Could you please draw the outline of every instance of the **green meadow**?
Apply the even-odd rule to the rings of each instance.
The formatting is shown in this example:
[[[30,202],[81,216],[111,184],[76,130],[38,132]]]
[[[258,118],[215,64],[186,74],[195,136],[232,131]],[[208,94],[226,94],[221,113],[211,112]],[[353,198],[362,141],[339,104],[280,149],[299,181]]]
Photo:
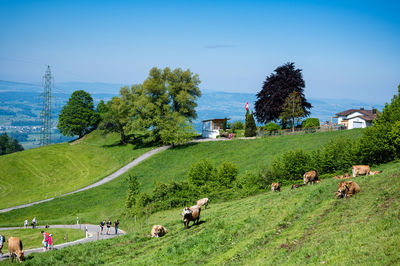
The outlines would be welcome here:
[[[118,136],[113,134],[106,136],[102,136],[97,130],[88,135],[80,142],[56,144],[2,156],[0,158],[0,209],[53,197],[78,189],[91,184],[105,177],[150,149],[151,148],[141,148],[131,144],[125,145],[118,145],[119,141]]]
[[[126,176],[131,173],[137,174],[141,185],[141,191],[150,192],[157,181],[168,182],[173,180],[180,181],[184,180],[191,164],[201,159],[207,158],[217,166],[224,161],[230,161],[236,163],[239,168],[239,175],[245,175],[247,171],[261,170],[277,155],[289,150],[298,149],[310,150],[317,149],[334,138],[348,137],[354,139],[358,138],[363,130],[348,130],[290,136],[279,136],[248,140],[237,140],[196,143],[169,149],[155,155],[144,161],[132,169],[126,174],[104,185],[72,195],[55,199],[49,202],[0,214],[0,226],[14,226],[21,225],[26,218],[37,217],[39,225],[48,224],[68,224],[77,222],[75,217],[79,216],[82,223],[92,223],[96,224],[102,219],[119,219],[121,223],[120,227],[125,230],[132,221],[124,217],[123,212],[127,189]]]
[[[27,228],[29,229],[19,229],[0,231],[0,234],[5,236],[6,240],[5,245],[3,248],[3,253],[8,253],[7,244],[7,239],[12,236],[20,238],[23,244],[24,250],[42,247],[43,234],[41,234],[41,230],[44,230],[50,234],[52,234],[53,240],[53,245],[65,243],[64,238],[67,232],[68,236],[68,240],[69,242],[84,238],[86,234],[82,230],[74,229],[59,228],[37,229],[33,229]]]
[[[243,199],[210,204],[208,209],[202,210],[200,224],[184,229],[180,216],[181,208],[156,213],[150,216],[148,223],[141,228],[138,223],[134,224],[132,233],[119,238],[75,246],[44,254],[33,254],[27,257],[26,265],[95,265],[99,264],[148,265],[178,265],[182,264],[195,265],[201,264],[218,265],[303,265],[307,264],[316,265],[322,264],[333,265],[394,265],[400,263],[400,254],[398,250],[400,243],[400,163],[394,162],[375,169],[384,171],[381,175],[358,177],[352,179],[361,186],[361,192],[350,198],[336,199],[334,193],[337,189],[338,180],[327,178],[320,183],[292,190],[288,187],[283,187],[281,192],[266,192]],[[150,238],[150,231],[153,224],[163,224],[168,230],[168,234],[161,238]]]

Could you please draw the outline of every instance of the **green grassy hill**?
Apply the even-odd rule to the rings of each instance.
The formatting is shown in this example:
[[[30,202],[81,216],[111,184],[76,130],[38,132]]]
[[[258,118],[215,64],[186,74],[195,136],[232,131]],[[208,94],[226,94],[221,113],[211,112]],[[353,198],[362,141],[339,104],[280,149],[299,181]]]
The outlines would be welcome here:
[[[291,136],[281,136],[250,140],[239,140],[198,143],[167,150],[151,157],[132,169],[126,174],[104,185],[83,192],[53,200],[39,205],[0,214],[0,226],[13,226],[20,225],[26,218],[37,217],[39,224],[62,224],[75,223],[78,215],[83,223],[97,223],[103,219],[121,219],[121,229],[131,222],[123,217],[123,210],[127,192],[126,175],[133,172],[138,175],[142,191],[150,191],[156,181],[182,180],[186,178],[187,171],[192,163],[204,158],[212,160],[214,164],[218,165],[224,161],[232,161],[238,165],[240,174],[268,165],[275,156],[289,150],[296,149],[312,150],[317,149],[333,138],[347,137],[355,139],[361,135],[362,130],[339,131]]]
[[[2,156],[0,158],[0,209],[8,207],[44,199],[69,192],[93,183],[108,175],[137,157],[150,148],[137,148],[133,145],[117,145],[119,140],[117,135],[101,136],[97,131],[91,133],[78,143],[73,145],[69,143],[56,144]]]
[[[81,245],[43,254],[35,254],[26,261],[29,265],[62,264],[76,265],[81,264],[121,264],[150,265],[206,264],[219,265],[223,264],[268,265],[302,265],[307,264],[350,265],[354,264],[369,265],[391,265],[400,263],[400,254],[398,250],[400,241],[400,162],[395,162],[378,168],[385,172],[379,175],[353,178],[361,186],[361,192],[352,198],[336,199],[333,192],[337,190],[338,181],[332,178],[325,179],[321,184],[310,185],[291,191],[289,187],[284,187],[281,192],[267,192],[240,200],[218,203],[210,203],[210,208],[202,211],[200,224],[184,230],[180,215],[181,208],[157,213],[151,216],[141,231],[139,223],[135,224],[134,232],[120,238]],[[167,227],[169,232],[165,237],[159,238],[148,237],[153,224],[161,224]]]

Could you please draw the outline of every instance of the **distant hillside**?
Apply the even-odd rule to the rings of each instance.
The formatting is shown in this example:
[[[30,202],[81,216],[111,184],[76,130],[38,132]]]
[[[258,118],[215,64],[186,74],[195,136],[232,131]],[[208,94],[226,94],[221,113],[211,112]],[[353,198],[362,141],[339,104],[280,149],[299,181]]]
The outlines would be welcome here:
[[[202,96],[199,100],[197,110],[198,118],[193,122],[197,131],[201,131],[201,121],[206,119],[215,118],[222,118],[229,117],[231,121],[244,120],[245,111],[244,106],[248,101],[251,110],[254,110],[254,103],[256,100],[256,95],[251,93],[238,93],[202,90]],[[17,103],[36,106],[37,114],[41,109],[39,95],[43,90],[40,84],[22,83],[6,81],[0,81],[0,102],[4,111],[8,110],[14,112],[13,107]],[[96,105],[101,99],[108,100],[117,95],[122,84],[102,83],[72,82],[55,83],[54,93],[56,97],[55,113],[55,117],[58,117],[58,113],[66,102],[73,91],[81,89],[85,90],[91,93]],[[373,104],[351,99],[332,99],[308,98],[313,106],[311,110],[311,117],[316,117],[323,121],[328,121],[337,113],[352,108],[358,108],[363,107],[367,109],[374,107],[380,110],[384,107],[384,102],[377,102]],[[0,125],[5,123],[0,114]]]

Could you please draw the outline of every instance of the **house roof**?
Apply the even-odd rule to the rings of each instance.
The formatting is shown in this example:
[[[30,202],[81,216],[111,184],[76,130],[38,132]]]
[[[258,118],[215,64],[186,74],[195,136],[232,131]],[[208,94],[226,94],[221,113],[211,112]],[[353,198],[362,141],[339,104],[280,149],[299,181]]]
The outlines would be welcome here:
[[[361,115],[353,117],[352,117],[348,119],[348,120],[356,118],[360,118],[366,121],[372,121],[376,116],[375,114],[375,117],[369,116],[359,116]]]
[[[202,120],[202,122],[215,121],[222,121],[226,119],[226,120],[230,120],[230,118],[214,118],[216,119],[212,119]]]
[[[371,121],[376,118],[376,113],[373,113],[373,110],[355,109],[348,109],[348,110],[335,114],[338,116],[347,116],[353,113],[357,112],[363,114],[362,116],[358,116],[356,117],[360,117],[367,121]]]

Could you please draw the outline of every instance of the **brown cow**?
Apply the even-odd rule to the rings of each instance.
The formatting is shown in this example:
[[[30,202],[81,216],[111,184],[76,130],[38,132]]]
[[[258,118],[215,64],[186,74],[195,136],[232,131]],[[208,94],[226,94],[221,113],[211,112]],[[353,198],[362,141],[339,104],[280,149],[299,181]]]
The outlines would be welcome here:
[[[201,207],[196,205],[189,208],[190,207],[185,207],[183,210],[182,214],[182,218],[185,228],[188,228],[189,226],[190,221],[191,221],[195,222],[192,224],[195,224],[197,220],[197,224],[199,223],[201,208]]]
[[[167,229],[164,226],[160,225],[154,225],[151,231],[151,236],[154,237],[161,237],[168,233]]]
[[[280,187],[279,183],[275,182],[277,183],[272,183],[271,186],[271,190],[272,192],[277,191],[281,192],[280,191]]]
[[[336,193],[335,191],[336,197],[340,198],[347,197],[347,198],[359,192],[360,192],[360,188],[358,184],[353,181],[346,181],[338,183],[338,190]]]
[[[18,259],[20,263],[21,262],[24,260],[24,252],[22,243],[20,239],[15,237],[10,237],[8,240],[8,249],[11,263],[12,262],[13,262],[15,255]]]
[[[304,186],[306,185],[304,184],[293,184],[291,188],[291,190],[292,190],[299,187]]]
[[[367,165],[355,165],[353,166],[352,167],[352,176],[354,177],[362,175],[369,175],[370,173],[370,167]]]
[[[334,176],[335,179],[340,179],[338,180],[345,179],[350,179],[351,177],[347,172],[342,176]]]
[[[205,206],[205,210],[206,209],[208,205],[208,200],[209,202],[208,198],[204,198],[197,201],[197,206]]]
[[[382,173],[382,171],[372,171],[371,170],[370,175],[376,175]]]
[[[306,172],[303,176],[304,185],[305,184],[307,184],[311,182],[312,184],[316,182],[318,179],[318,174],[317,172],[313,170],[313,171]]]

